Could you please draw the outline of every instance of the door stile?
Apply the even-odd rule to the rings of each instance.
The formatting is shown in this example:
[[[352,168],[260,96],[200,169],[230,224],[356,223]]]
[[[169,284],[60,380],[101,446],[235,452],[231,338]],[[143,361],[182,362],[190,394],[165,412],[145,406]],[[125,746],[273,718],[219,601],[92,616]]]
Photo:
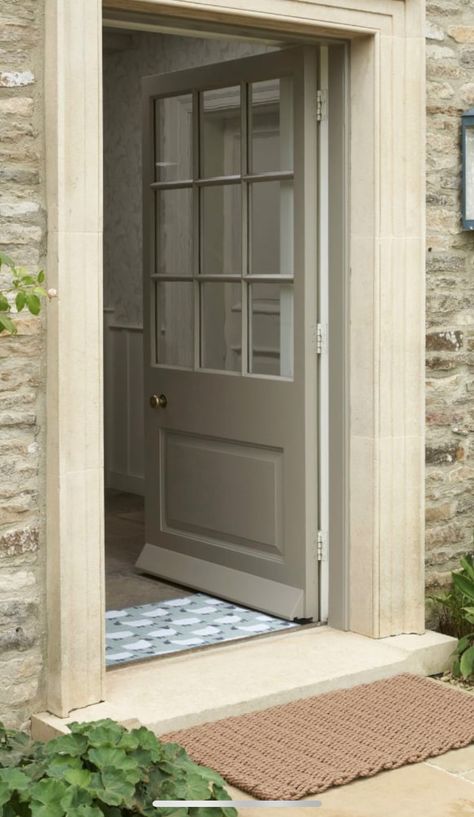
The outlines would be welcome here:
[[[249,174],[248,157],[249,144],[248,146],[249,130],[248,129],[249,109],[248,86],[246,82],[241,82],[241,120],[240,125],[241,133],[241,249],[242,278],[241,283],[241,372],[243,376],[249,372],[249,344],[252,349],[251,328],[249,324],[249,285],[245,279],[248,273],[248,246],[249,224],[248,183],[245,177]]]
[[[201,96],[198,90],[193,89],[192,96],[192,163],[193,181],[192,189],[193,205],[193,296],[194,318],[193,336],[194,340],[194,371],[199,369],[201,358],[201,344],[200,321],[201,299],[199,277],[201,264],[200,249],[201,241],[200,237],[201,223],[201,191],[195,180],[199,177],[200,159],[200,135],[201,113]]]
[[[330,532],[329,519],[329,435],[329,353],[327,345],[329,334],[329,118],[328,92],[329,88],[329,48],[323,45],[320,49],[318,89],[323,100],[319,116],[318,136],[319,206],[318,222],[319,264],[318,289],[318,322],[321,328],[321,350],[318,361],[319,367],[318,395],[319,413],[319,458],[319,529],[323,545],[320,553],[319,570],[319,616],[322,623],[328,620],[329,604],[328,594],[329,584]]]
[[[301,99],[297,100],[303,109],[300,115],[304,125],[297,137],[301,139],[301,147],[295,149],[295,161],[303,164],[299,171],[304,181],[304,188],[300,211],[303,215],[301,222],[302,237],[300,242],[304,249],[304,322],[305,340],[304,369],[305,433],[305,491],[306,513],[306,580],[307,616],[317,621],[319,617],[319,566],[315,549],[319,524],[318,493],[318,402],[317,361],[314,348],[314,332],[316,324],[318,304],[318,245],[317,234],[318,212],[318,178],[317,155],[318,146],[316,112],[318,73],[318,52],[312,48],[304,48],[304,80],[301,84]]]

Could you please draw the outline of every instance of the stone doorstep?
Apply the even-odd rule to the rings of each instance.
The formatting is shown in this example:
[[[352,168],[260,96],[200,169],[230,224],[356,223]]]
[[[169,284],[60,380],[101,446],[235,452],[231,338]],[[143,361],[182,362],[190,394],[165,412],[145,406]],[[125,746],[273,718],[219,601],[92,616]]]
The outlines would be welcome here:
[[[456,642],[453,638],[429,631],[422,635],[401,635],[377,640],[324,626],[283,633],[239,643],[235,642],[110,670],[106,676],[106,701],[76,710],[67,718],[59,718],[44,711],[32,717],[32,735],[38,739],[46,739],[68,731],[68,723],[112,718],[124,724],[140,722],[159,734],[237,714],[264,709],[270,706],[407,672],[423,675],[434,675],[445,669]]]

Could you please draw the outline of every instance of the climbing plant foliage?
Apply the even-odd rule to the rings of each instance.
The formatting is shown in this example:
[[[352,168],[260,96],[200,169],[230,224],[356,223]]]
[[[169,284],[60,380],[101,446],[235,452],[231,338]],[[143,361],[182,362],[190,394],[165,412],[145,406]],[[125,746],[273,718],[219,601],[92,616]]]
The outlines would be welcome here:
[[[28,272],[25,268],[16,266],[14,261],[8,256],[0,252],[0,274],[7,272],[6,285],[0,291],[0,333],[16,334],[17,330],[14,320],[11,315],[13,304],[17,312],[21,312],[25,307],[32,315],[37,315],[41,312],[42,299],[52,296],[53,290],[48,291],[44,288],[45,274],[42,270],[35,275]]]

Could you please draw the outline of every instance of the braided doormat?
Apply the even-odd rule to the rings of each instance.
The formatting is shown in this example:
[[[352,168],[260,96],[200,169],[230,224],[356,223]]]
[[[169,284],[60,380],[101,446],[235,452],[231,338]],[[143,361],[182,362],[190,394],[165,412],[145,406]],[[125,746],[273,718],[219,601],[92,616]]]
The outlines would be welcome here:
[[[402,675],[277,706],[259,712],[233,717],[165,735],[160,739],[180,743],[195,761],[216,770],[232,785],[262,800],[297,799],[386,770],[421,761],[474,742],[474,696],[432,680],[408,674]]]

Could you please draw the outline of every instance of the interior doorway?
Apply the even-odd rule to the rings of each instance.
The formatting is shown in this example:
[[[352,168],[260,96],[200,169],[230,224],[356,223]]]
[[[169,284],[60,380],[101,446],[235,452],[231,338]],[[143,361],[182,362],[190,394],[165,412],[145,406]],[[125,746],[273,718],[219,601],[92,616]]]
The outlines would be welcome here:
[[[262,633],[320,620],[320,565],[318,561],[318,391],[314,336],[318,317],[317,174],[317,121],[314,112],[320,57],[317,47],[108,29],[104,31],[104,273],[106,513],[106,588],[110,665],[157,654],[148,648],[150,631],[167,646],[162,653]],[[215,621],[200,618],[213,608]]]

